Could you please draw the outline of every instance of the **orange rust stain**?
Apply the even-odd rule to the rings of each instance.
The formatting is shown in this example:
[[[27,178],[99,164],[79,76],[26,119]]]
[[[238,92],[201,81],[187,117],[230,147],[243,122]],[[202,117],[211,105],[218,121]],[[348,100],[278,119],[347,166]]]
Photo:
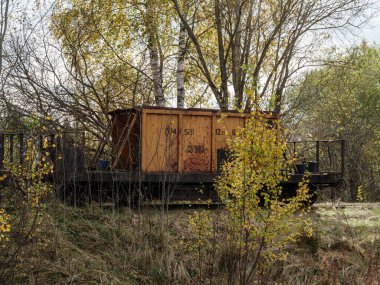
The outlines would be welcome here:
[[[204,152],[194,153],[187,154],[186,159],[184,162],[184,171],[187,172],[206,172],[210,171],[210,156],[206,148]]]

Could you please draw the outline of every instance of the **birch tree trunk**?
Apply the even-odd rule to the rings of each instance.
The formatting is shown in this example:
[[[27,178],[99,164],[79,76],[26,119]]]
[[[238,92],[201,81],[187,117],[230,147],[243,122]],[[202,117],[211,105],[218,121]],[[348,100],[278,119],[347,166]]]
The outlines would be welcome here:
[[[217,34],[218,48],[218,52],[219,64],[221,80],[221,91],[222,95],[220,107],[222,111],[228,110],[229,104],[228,79],[226,59],[225,52],[226,54],[224,43],[223,32],[222,13],[221,9],[223,9],[219,0],[215,0],[215,21]]]
[[[242,6],[241,0],[237,0],[235,5],[235,13],[236,25],[235,36],[232,40],[233,44],[232,45],[232,76],[233,84],[235,95],[235,105],[239,110],[242,106],[243,96],[243,91],[241,87],[242,71],[241,61],[242,55],[242,47],[241,42],[242,38],[241,27],[241,4]]]
[[[146,12],[147,10],[146,19],[146,25],[148,40],[148,46],[150,58],[150,66],[152,74],[154,95],[155,99],[155,103],[157,106],[164,107],[165,105],[165,100],[163,92],[163,79],[161,66],[160,61],[160,55],[159,53],[158,42],[156,24],[155,18],[156,18],[154,6],[155,4],[153,0],[147,0],[146,5]]]
[[[178,47],[177,70],[176,74],[177,92],[177,108],[185,108],[185,94],[184,79],[185,71],[185,57],[187,50],[186,45],[187,37],[187,33],[186,28],[183,22],[184,21],[180,21],[179,40]],[[184,5],[183,16],[186,22],[187,21],[188,11],[189,7],[188,0],[184,0]]]

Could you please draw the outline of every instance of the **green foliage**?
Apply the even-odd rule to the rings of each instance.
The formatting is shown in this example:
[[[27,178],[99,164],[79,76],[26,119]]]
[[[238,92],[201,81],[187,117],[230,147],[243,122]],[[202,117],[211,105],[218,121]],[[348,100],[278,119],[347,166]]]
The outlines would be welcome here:
[[[0,246],[2,249],[0,256],[0,283],[10,284],[14,278],[15,270],[23,261],[19,253],[23,253],[29,240],[39,243],[38,236],[39,236],[38,229],[45,219],[46,202],[52,191],[52,185],[46,182],[46,177],[52,173],[53,165],[49,158],[48,150],[49,146],[46,134],[46,128],[40,125],[38,129],[40,135],[31,135],[27,141],[25,157],[22,166],[19,162],[11,161],[4,161],[4,165],[6,174],[1,179],[5,186],[1,189],[0,204]],[[33,249],[37,252],[41,249],[42,245]]]
[[[51,21],[51,30],[60,43],[69,66],[75,70],[80,85],[95,83],[99,95],[112,89],[117,100],[109,96],[110,103],[114,105],[152,104],[151,96],[145,94],[161,85],[168,101],[172,101],[176,86],[175,84],[179,41],[178,31],[181,21],[179,15],[186,16],[186,30],[184,54],[185,68],[185,84],[188,91],[188,104],[210,103],[208,99],[213,94],[221,109],[227,109],[233,107],[250,109],[250,96],[246,90],[253,92],[255,99],[264,99],[279,113],[282,93],[288,81],[297,68],[312,60],[309,50],[319,49],[329,35],[326,30],[333,29],[335,24],[340,27],[351,25],[352,15],[361,15],[366,1],[353,2],[347,0],[337,3],[333,1],[313,1],[308,5],[292,0],[287,3],[272,0],[258,1],[216,1],[166,0],[122,1],[96,0],[92,1],[74,0],[56,1]],[[301,47],[305,40],[311,45],[305,50]],[[296,58],[301,59],[296,68],[291,62]],[[233,95],[228,89],[228,84],[235,89]],[[332,20],[334,24],[326,24]],[[93,89],[88,93],[95,93]]]
[[[63,49],[64,55],[78,74],[79,82],[86,81],[93,87],[88,89],[86,96],[93,102],[91,106],[106,115],[108,111],[122,107],[152,104],[151,88],[153,82],[150,73],[147,69],[147,60],[148,36],[150,32],[155,35],[155,40],[160,49],[161,60],[164,61],[173,51],[173,39],[174,35],[170,20],[170,13],[164,13],[167,2],[154,0],[141,2],[135,1],[91,1],[69,0],[62,3],[56,3],[51,20],[51,29],[55,38],[59,41]],[[146,8],[148,4],[154,8],[149,16]],[[79,98],[80,101],[86,102],[84,98]],[[152,27],[156,30],[151,31]]]
[[[379,83],[380,73],[380,49],[363,44],[353,48],[342,54],[333,56],[328,62],[332,63],[318,70],[311,71],[304,76],[299,86],[290,91],[289,110],[289,116],[294,124],[295,136],[313,139],[346,139],[346,167],[350,190],[349,200],[356,200],[356,194],[358,187],[362,185],[366,199],[376,199],[380,198],[379,186],[380,180],[379,172],[380,168],[380,128],[380,117],[378,116],[380,108],[380,87]]]
[[[226,279],[231,280],[232,284],[249,284],[259,276],[259,272],[269,267],[275,260],[286,259],[286,246],[296,241],[300,235],[312,236],[312,229],[307,215],[308,209],[305,205],[309,198],[307,180],[300,183],[297,193],[286,199],[280,183],[287,179],[285,174],[294,161],[283,158],[286,144],[280,135],[280,123],[276,120],[269,120],[269,116],[261,112],[254,112],[247,124],[229,143],[230,158],[223,166],[222,173],[216,185],[221,201],[225,206],[225,210],[221,211],[216,217],[212,218],[206,213],[198,213],[191,217],[190,224],[196,236],[196,242],[199,259],[203,260],[203,268],[213,256],[220,254],[221,258],[220,266],[226,274]],[[219,222],[226,226],[220,233]],[[208,251],[209,257],[205,257]],[[200,276],[202,282],[204,277]]]
[[[296,195],[287,199],[283,198],[281,183],[287,179],[285,170],[289,168],[293,161],[285,159],[283,155],[287,144],[280,136],[280,123],[276,120],[269,121],[268,116],[260,112],[254,112],[244,129],[230,142],[229,149],[231,156],[230,160],[224,165],[222,174],[217,184],[218,192],[223,203],[225,203],[228,216],[230,238],[236,251],[241,253],[238,271],[242,272],[240,276],[240,284],[248,284],[253,277],[258,263],[261,258],[269,262],[283,258],[287,255],[283,250],[287,244],[294,241],[304,231],[312,233],[309,222],[305,214],[307,209],[303,205],[309,199],[307,183],[301,183]]]
[[[5,211],[4,209],[0,208],[0,245],[4,239],[8,239],[8,236],[7,236],[10,231],[11,226],[10,225],[9,221],[10,217],[9,216]]]
[[[360,185],[357,190],[357,201],[362,202],[364,198],[363,197],[363,186]]]

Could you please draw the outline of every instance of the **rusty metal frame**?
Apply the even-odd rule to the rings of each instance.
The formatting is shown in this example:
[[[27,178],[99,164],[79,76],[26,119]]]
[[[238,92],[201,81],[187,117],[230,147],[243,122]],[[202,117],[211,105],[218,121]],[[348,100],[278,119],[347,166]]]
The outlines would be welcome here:
[[[315,156],[315,160],[317,164],[317,171],[315,172],[320,172],[320,159],[321,143],[327,143],[328,145],[332,143],[339,143],[341,147],[340,150],[340,160],[341,158],[340,175],[342,176],[344,175],[345,167],[345,140],[343,139],[339,139],[335,140],[318,140],[314,141],[310,140],[300,141],[291,141],[287,144],[292,146],[293,153],[293,157],[295,158],[294,156],[296,152],[296,145],[299,144],[308,143],[315,144],[315,152],[316,152]]]

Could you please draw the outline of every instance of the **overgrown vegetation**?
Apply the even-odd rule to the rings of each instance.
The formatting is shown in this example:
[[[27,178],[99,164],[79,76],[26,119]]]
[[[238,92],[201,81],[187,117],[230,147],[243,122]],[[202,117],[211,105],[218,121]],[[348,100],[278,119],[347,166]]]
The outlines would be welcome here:
[[[13,284],[200,284],[201,269],[205,284],[210,280],[206,278],[213,268],[213,284],[229,284],[226,278],[230,273],[236,253],[228,248],[226,243],[221,244],[213,259],[215,263],[207,262],[207,258],[203,257],[202,269],[199,265],[199,255],[195,248],[187,246],[198,240],[197,232],[188,225],[188,218],[201,210],[184,209],[172,210],[166,214],[166,225],[162,225],[160,214],[153,209],[146,209],[139,213],[126,209],[119,212],[97,207],[83,208],[73,208],[61,205],[49,205],[51,209],[38,225],[32,238],[22,239],[22,235],[16,240],[24,245],[19,254]],[[378,233],[380,229],[380,219],[378,206],[357,204],[346,208],[334,208],[329,205],[320,205],[312,210],[309,217],[313,220],[314,234],[310,237],[304,235],[299,238],[297,243],[286,248],[289,254],[286,258],[260,271],[256,279],[263,283],[302,284],[377,284],[380,280],[380,253]],[[217,218],[221,210],[202,210],[212,218]],[[219,219],[219,230],[223,231],[228,225]],[[363,217],[367,218],[370,222],[362,223]],[[3,280],[2,284],[12,284]],[[5,257],[2,250],[1,258]]]
[[[43,178],[53,169],[45,151],[41,157],[39,148],[48,149],[47,141],[43,139],[40,146],[30,138],[25,168],[19,168],[16,163],[7,163],[12,187],[3,189],[1,204],[7,214],[2,211],[2,232],[0,262],[0,281],[5,284],[238,284],[272,283],[301,284],[325,284],[351,282],[359,284],[376,284],[380,277],[380,251],[377,233],[380,229],[380,216],[377,208],[369,205],[355,210],[345,209],[313,208],[310,212],[306,211],[305,204],[309,198],[307,182],[300,184],[299,190],[290,197],[283,196],[280,184],[286,177],[283,170],[293,164],[282,155],[287,144],[281,139],[279,123],[270,121],[267,114],[259,112],[254,115],[245,128],[229,142],[230,157],[217,184],[220,197],[225,206],[214,209],[188,209],[161,211],[153,208],[127,209],[107,208],[91,205],[79,208],[64,205],[50,194],[52,189]],[[361,223],[363,217],[369,219],[366,224]]]
[[[229,143],[229,157],[216,184],[223,207],[170,210],[166,204],[159,209],[144,207],[136,209],[116,208],[117,202],[108,207],[89,204],[79,208],[68,206],[58,199],[50,175],[58,158],[53,162],[43,122],[53,128],[59,126],[68,130],[84,129],[91,142],[86,152],[104,152],[110,148],[110,110],[153,105],[159,106],[198,107],[251,112],[263,107],[280,116],[291,131],[292,139],[337,139],[346,141],[346,154],[337,165],[345,160],[349,190],[340,197],[349,201],[375,201],[380,199],[380,139],[379,102],[380,50],[365,43],[342,52],[328,48],[330,36],[346,30],[353,32],[369,19],[369,11],[375,0],[206,0],[202,1],[184,0],[100,0],[24,1],[0,0],[0,130],[12,133],[5,151],[4,135],[0,137],[1,156],[6,155],[0,178],[0,284],[328,284],[380,284],[380,204],[358,204],[341,207],[319,205],[310,209],[307,205],[310,198],[307,177],[293,193],[285,192],[280,183],[286,180],[293,161],[288,158],[278,122],[268,121],[268,115],[254,111],[252,118]],[[28,147],[22,148],[23,140],[14,141],[16,131],[22,131]],[[99,153],[88,166],[93,170],[100,157]],[[77,199],[76,190],[66,201]],[[9,154],[17,146],[20,154]],[[331,149],[328,143],[326,154],[331,157]],[[86,185],[80,185],[79,190],[89,190]],[[179,123],[176,135],[182,131]],[[72,153],[77,153],[73,142]]]
[[[228,151],[229,155],[228,161],[224,164],[216,186],[221,202],[225,205],[225,209],[216,220],[208,218],[204,221],[198,217],[195,223],[198,227],[200,246],[207,242],[212,243],[211,255],[205,259],[215,264],[213,257],[220,251],[227,255],[224,261],[224,266],[228,273],[225,277],[228,284],[249,284],[256,280],[261,271],[265,270],[275,261],[285,258],[287,252],[283,250],[288,244],[294,242],[302,233],[307,236],[312,234],[305,206],[310,198],[307,181],[302,182],[296,190],[287,197],[283,193],[281,183],[287,179],[286,174],[290,169],[294,159],[287,159],[283,156],[287,145],[281,134],[281,126],[279,120],[270,120],[270,115],[256,110],[243,129],[229,141]],[[222,233],[218,231],[219,218],[226,225]],[[205,228],[204,222],[214,224],[213,228]]]
[[[289,124],[293,130],[293,139],[335,139],[344,138],[346,142],[346,177],[348,184],[348,195],[344,198],[351,201],[356,201],[358,189],[362,190],[362,198],[368,201],[380,200],[380,192],[379,188],[380,182],[380,147],[379,143],[380,139],[379,125],[380,95],[379,79],[380,73],[380,53],[378,48],[372,47],[365,43],[327,59],[327,65],[319,69],[307,73],[302,79],[299,86],[290,91],[288,117],[292,124]]]
[[[44,245],[45,237],[41,236],[40,227],[43,223],[46,216],[46,202],[52,194],[53,186],[46,182],[45,178],[52,173],[53,165],[49,160],[48,143],[45,135],[41,141],[39,135],[31,135],[27,141],[27,150],[24,157],[18,157],[18,161],[5,157],[4,164],[5,174],[1,177],[2,181],[2,185],[0,197],[0,243],[1,247],[0,270],[0,283],[7,284],[12,284],[15,277],[19,276],[17,272],[24,261],[23,253],[31,251],[40,252]],[[44,134],[45,128],[41,127],[41,134]],[[20,159],[24,160],[21,167]],[[30,247],[31,244],[36,246]]]

